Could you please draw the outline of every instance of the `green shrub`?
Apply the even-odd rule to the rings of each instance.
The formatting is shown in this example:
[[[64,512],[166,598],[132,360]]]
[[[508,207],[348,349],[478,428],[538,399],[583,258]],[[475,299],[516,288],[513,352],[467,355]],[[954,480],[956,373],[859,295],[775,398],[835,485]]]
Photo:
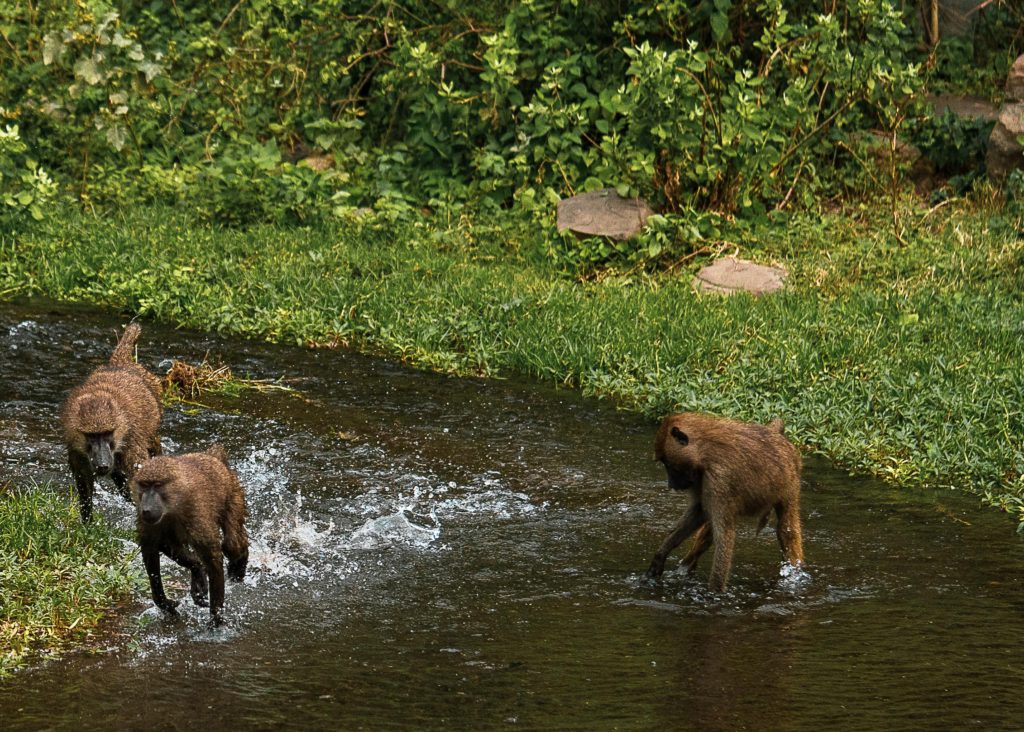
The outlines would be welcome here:
[[[37,220],[43,219],[46,205],[54,197],[58,186],[28,153],[27,145],[22,141],[17,124],[4,124],[3,120],[7,115],[4,109],[0,107],[0,172],[0,226],[10,229],[18,225],[27,216]]]

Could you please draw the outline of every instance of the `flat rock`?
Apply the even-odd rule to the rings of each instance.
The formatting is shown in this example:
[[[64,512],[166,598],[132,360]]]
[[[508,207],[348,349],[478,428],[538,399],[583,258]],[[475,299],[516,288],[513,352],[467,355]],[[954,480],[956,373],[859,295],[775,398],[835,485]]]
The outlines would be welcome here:
[[[603,236],[623,240],[637,235],[641,230],[646,220],[653,212],[646,202],[639,198],[622,198],[612,187],[570,197],[559,201],[557,209],[557,227],[559,231],[568,230],[583,236]]]
[[[781,289],[784,285],[784,280],[788,273],[784,269],[758,264],[745,260],[732,257],[724,257],[701,269],[693,280],[694,287],[702,291],[730,294],[743,291],[758,295],[766,294]]]
[[[986,158],[987,173],[993,181],[1001,182],[1015,169],[1024,167],[1024,150],[1017,141],[1018,137],[1024,133],[1024,101],[1001,105],[998,120],[991,133],[988,143]]]
[[[995,120],[998,116],[998,107],[986,98],[978,96],[946,94],[940,95],[929,95],[924,98],[934,107],[936,117],[940,117],[948,110],[953,112],[957,117],[972,119]]]

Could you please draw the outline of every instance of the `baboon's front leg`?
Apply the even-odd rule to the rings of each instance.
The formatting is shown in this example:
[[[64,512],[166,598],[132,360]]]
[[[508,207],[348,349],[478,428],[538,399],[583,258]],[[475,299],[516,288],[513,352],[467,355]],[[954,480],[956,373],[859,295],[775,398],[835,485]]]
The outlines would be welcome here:
[[[114,483],[116,488],[123,498],[131,500],[131,495],[128,486],[128,480],[126,476],[119,471],[115,471],[111,474],[111,478]]]
[[[794,567],[803,564],[802,535],[798,504],[794,501],[787,504],[778,506],[776,510],[777,516],[777,538],[785,560]]]
[[[167,556],[181,566],[189,571],[191,576],[191,583],[190,594],[196,605],[204,607],[208,605],[207,595],[209,590],[207,576],[204,565],[196,553],[186,546],[173,542],[169,542],[161,548]]]
[[[74,479],[81,518],[84,523],[91,521],[94,486],[94,476],[88,458],[75,451],[69,451],[69,463]]]
[[[731,566],[736,534],[735,527],[730,523],[713,527],[715,538],[715,546],[711,576],[708,587],[715,592],[725,591]]]
[[[142,556],[149,580],[153,599],[158,607],[169,614],[175,615],[177,603],[168,599],[165,595],[160,574],[160,554],[157,546],[143,544],[142,549]]]
[[[685,540],[706,523],[706,516],[700,504],[694,504],[688,511],[665,540],[654,556],[645,576],[649,579],[660,577],[664,570],[664,566],[668,555]]]

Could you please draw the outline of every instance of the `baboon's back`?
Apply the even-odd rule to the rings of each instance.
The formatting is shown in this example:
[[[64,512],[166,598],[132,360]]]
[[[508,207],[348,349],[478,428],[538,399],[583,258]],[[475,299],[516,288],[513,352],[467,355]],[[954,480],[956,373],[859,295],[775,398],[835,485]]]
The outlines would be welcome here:
[[[90,423],[102,419],[109,421],[106,416],[97,415],[88,403],[107,402],[114,413],[115,421],[128,426],[132,432],[144,436],[157,435],[162,409],[160,403],[160,381],[143,367],[134,361],[134,348],[142,328],[136,323],[130,323],[125,329],[107,364],[96,369],[69,394],[61,414],[61,420],[70,443],[74,437],[73,432],[93,432],[102,430],[92,429]]]
[[[134,478],[140,482],[156,479],[167,480],[164,490],[173,494],[168,497],[169,504],[179,506],[182,514],[178,519],[186,521],[188,533],[212,538],[221,529],[226,540],[247,545],[244,523],[246,516],[244,493],[236,476],[217,455],[205,452],[187,454],[174,457],[154,457],[144,463]]]
[[[742,422],[700,413],[683,413],[666,417],[659,431],[656,446],[658,456],[680,461],[687,467],[692,466],[712,475],[718,485],[725,486],[753,512],[767,500],[798,494],[801,459],[799,451],[783,434],[781,421],[776,420],[768,425]],[[689,437],[689,443],[684,447],[674,446],[670,430],[675,425]]]
[[[61,418],[67,428],[91,431],[82,428],[90,415],[82,412],[83,405],[92,397],[104,397],[113,405],[113,409],[121,414],[134,432],[141,434],[154,434],[158,431],[161,412],[159,381],[141,366],[132,365],[101,366],[90,374],[83,383],[71,391]]]

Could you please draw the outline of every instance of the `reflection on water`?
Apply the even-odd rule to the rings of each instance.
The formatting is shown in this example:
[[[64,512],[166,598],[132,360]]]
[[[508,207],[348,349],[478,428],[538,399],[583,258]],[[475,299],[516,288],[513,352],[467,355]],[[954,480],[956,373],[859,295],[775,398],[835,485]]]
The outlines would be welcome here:
[[[678,569],[679,550],[659,585],[641,582],[650,557],[684,507],[649,457],[653,425],[574,394],[518,384],[443,378],[348,354],[269,347],[145,325],[138,355],[151,369],[170,357],[198,362],[208,350],[244,375],[291,379],[304,395],[260,394],[211,403],[213,410],[167,410],[162,437],[167,452],[196,450],[221,441],[247,490],[252,541],[249,576],[226,590],[227,628],[207,628],[208,611],[190,603],[186,578],[166,561],[169,593],[182,600],[180,619],[168,620],[152,608],[142,582],[136,602],[105,630],[96,653],[82,653],[26,671],[0,685],[0,717],[4,729],[271,727],[330,728],[771,729],[1018,728],[1024,709],[1022,550],[1009,520],[950,494],[899,493],[808,460],[804,498],[806,570],[782,567],[773,532],[741,531],[727,593],[706,591],[710,553],[694,577]],[[10,479],[69,482],[55,416],[66,390],[108,356],[118,319],[106,313],[0,306],[0,470]],[[128,529],[132,509],[105,486],[97,498],[97,513]]]

